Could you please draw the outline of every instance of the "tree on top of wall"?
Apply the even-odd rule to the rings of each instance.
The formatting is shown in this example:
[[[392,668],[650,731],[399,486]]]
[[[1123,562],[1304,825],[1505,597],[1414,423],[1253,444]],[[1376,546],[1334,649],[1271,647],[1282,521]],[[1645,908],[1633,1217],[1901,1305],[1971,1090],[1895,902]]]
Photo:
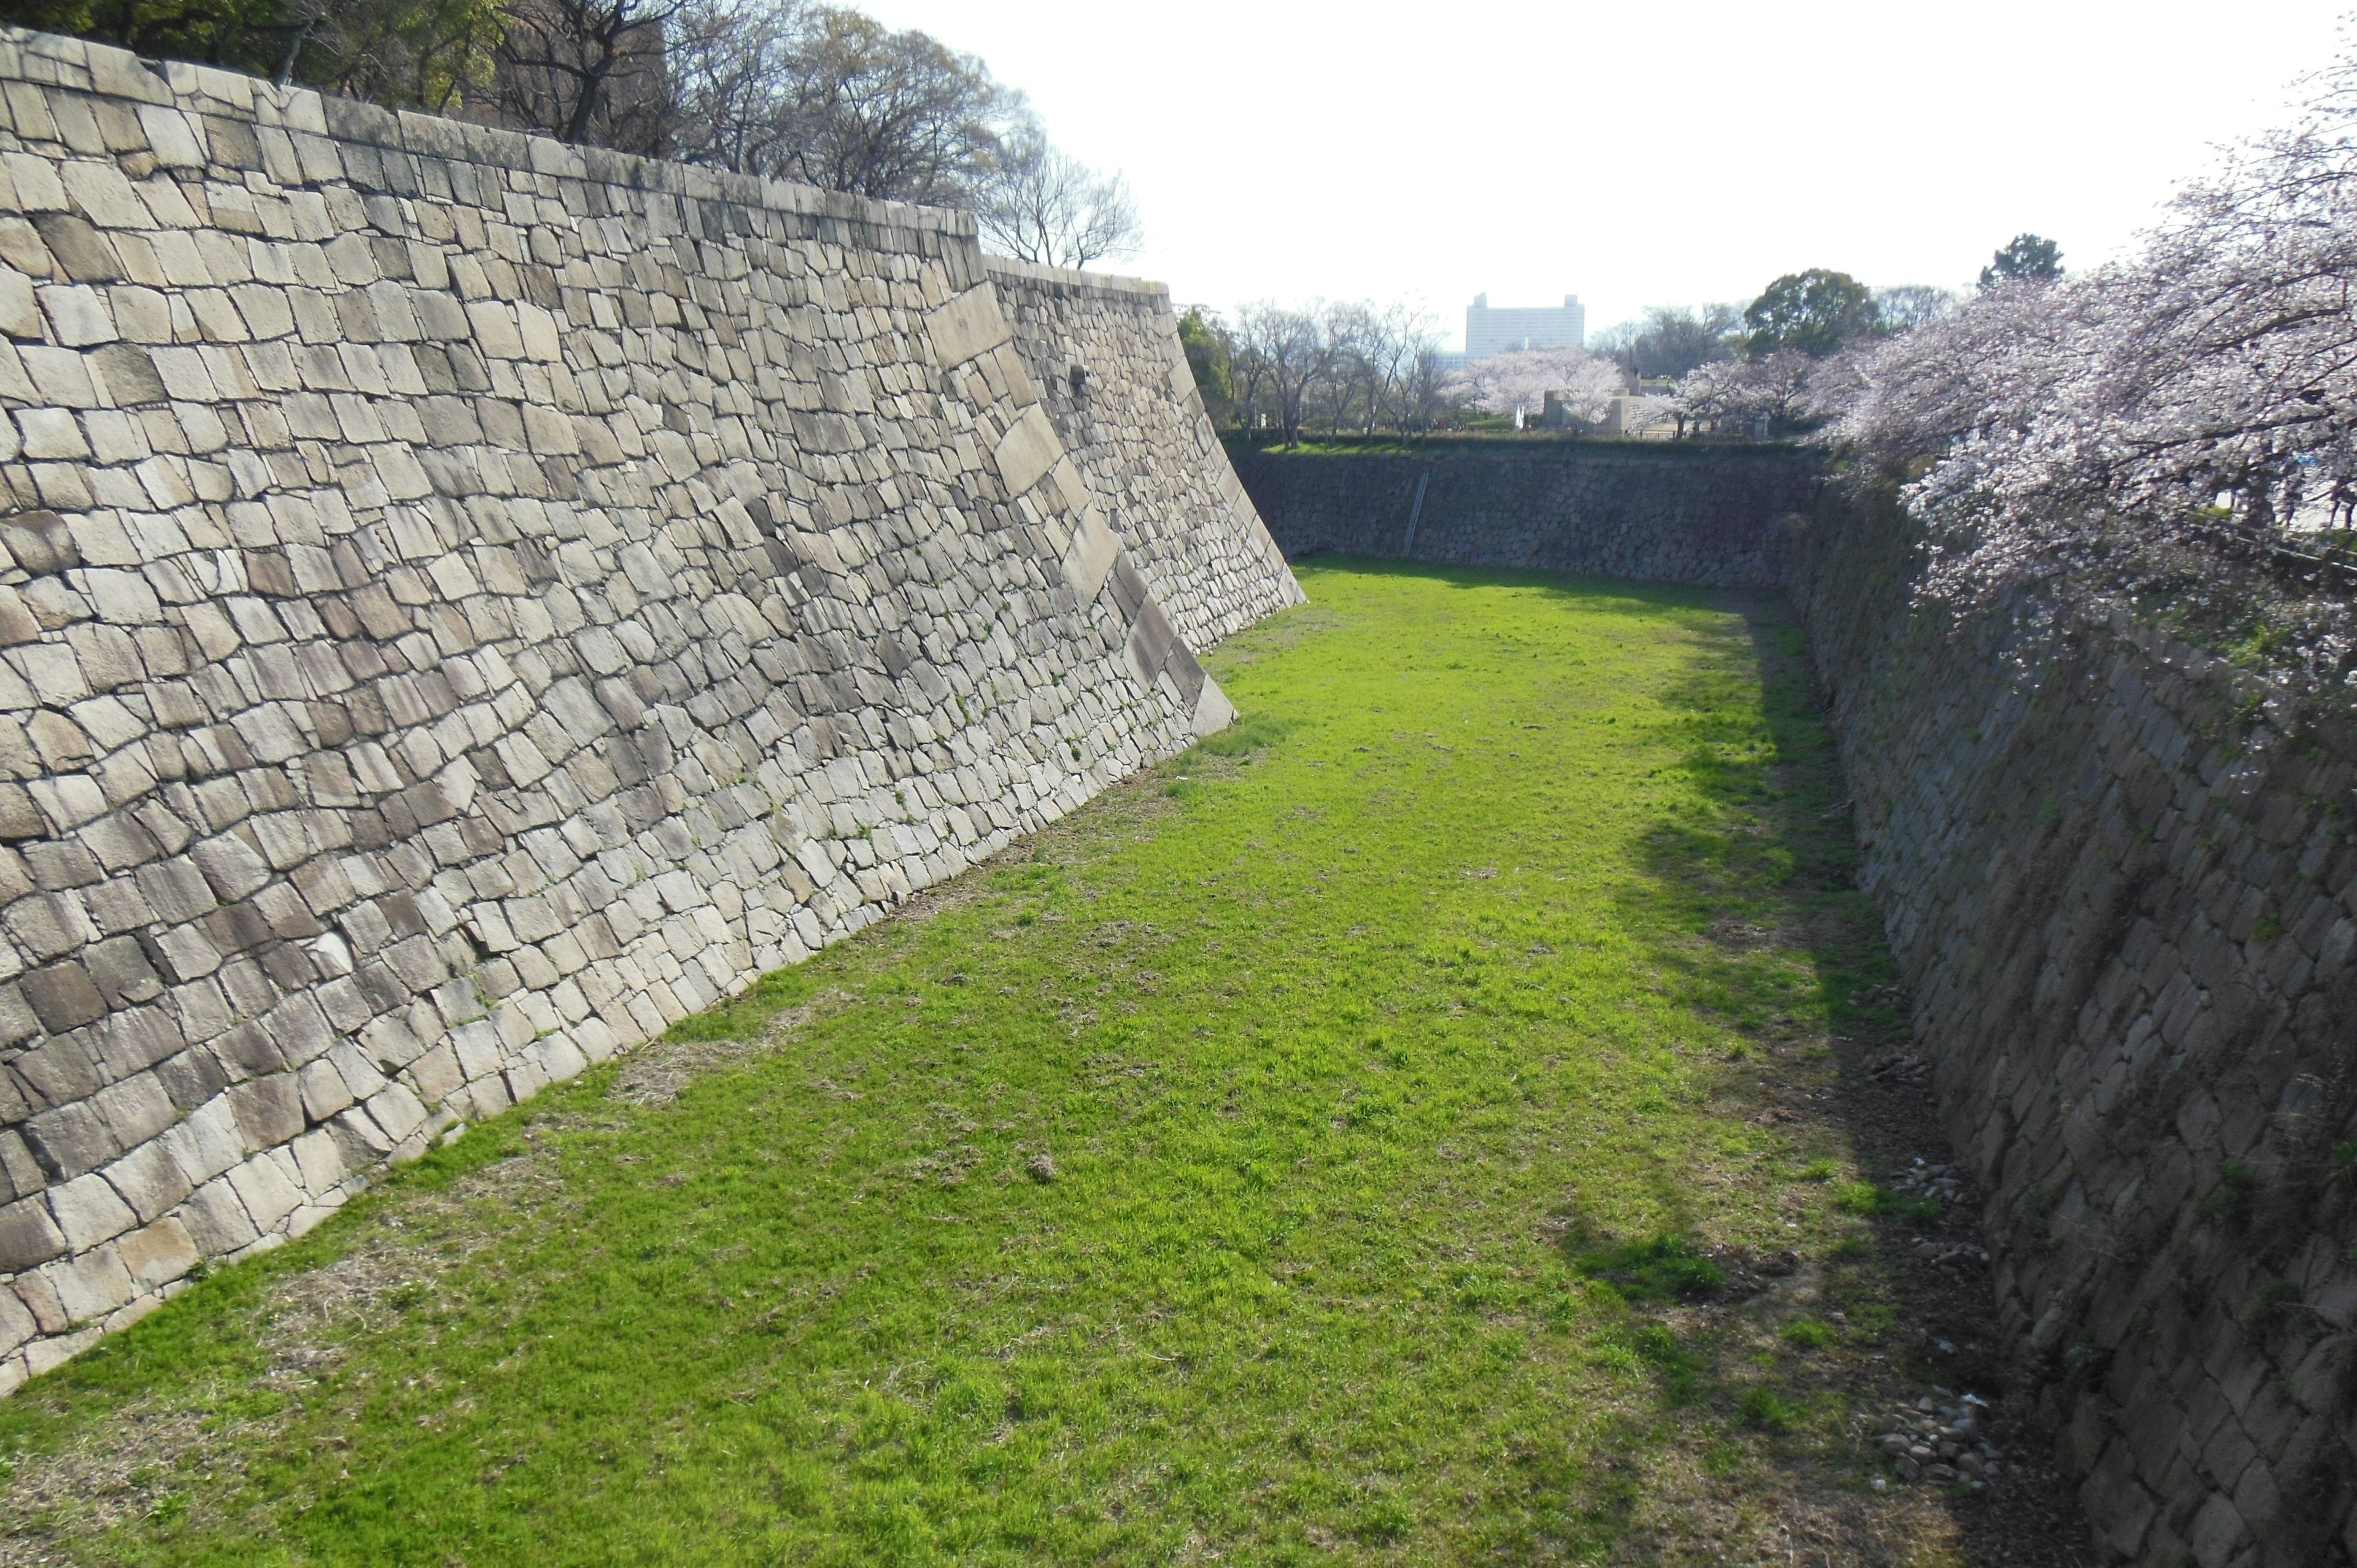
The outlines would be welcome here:
[[[1878,318],[1871,292],[1851,275],[1821,267],[1777,277],[1744,312],[1744,321],[1749,331],[1747,347],[1753,358],[1763,358],[1780,349],[1795,349],[1815,360],[1874,331]]]
[[[401,108],[448,113],[475,100],[491,82],[493,53],[507,27],[507,0],[10,0],[6,18],[16,25],[93,39],[155,58],[189,59]]]
[[[2357,684],[2357,573],[2348,569],[2357,513],[2357,58],[2346,56],[2319,77],[2297,122],[2233,150],[2216,171],[2184,186],[2139,254],[2072,276],[2053,275],[2060,255],[2033,235],[2006,248],[2013,272],[1945,317],[1858,355],[1851,389],[1824,437],[1852,456],[1851,474],[1902,482],[1905,505],[1926,532],[1925,597],[1982,607],[2004,598],[2050,617],[2097,612],[2115,594],[2167,604],[2180,624],[2235,628],[2220,645],[2336,687]]]
[[[974,212],[992,244],[1021,258],[1075,267],[1135,248],[1139,230],[1135,205],[1120,176],[1101,176],[1050,145],[1023,98],[996,81],[983,62],[915,29],[889,29],[853,8],[799,0],[10,0],[9,21],[95,39],[149,56],[191,59],[388,105],[482,120],[575,143],[653,155],[874,198],[951,206]]]
[[[1027,115],[1000,139],[991,171],[977,182],[974,209],[984,244],[996,252],[1044,265],[1081,269],[1094,260],[1135,254],[1144,237],[1135,201],[1122,174],[1104,175],[1049,143],[1041,128]]]
[[[1205,409],[1216,424],[1225,424],[1232,415],[1236,392],[1232,353],[1223,332],[1200,307],[1191,307],[1177,323],[1178,335]]]
[[[1994,253],[1991,263],[1981,270],[1977,285],[1984,293],[2005,283],[2013,281],[2050,282],[2061,275],[2061,252],[2056,242],[2025,231]]]

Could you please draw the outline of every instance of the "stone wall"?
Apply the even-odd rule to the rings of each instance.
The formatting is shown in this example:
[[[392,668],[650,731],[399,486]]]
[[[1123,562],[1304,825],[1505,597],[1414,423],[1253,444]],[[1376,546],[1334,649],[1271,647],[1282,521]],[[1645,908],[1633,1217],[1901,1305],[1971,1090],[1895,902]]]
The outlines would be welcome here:
[[[2255,678],[2129,622],[2068,642],[2029,638],[2000,619],[1960,628],[1910,606],[1911,536],[1889,508],[1827,510],[1798,584],[1856,802],[1865,872],[1915,994],[1915,1028],[1934,1058],[1941,1110],[1956,1148],[1981,1182],[2001,1309],[2107,1553],[2155,1568],[2347,1564],[2355,1552],[2357,1225],[2351,1200],[2357,1133],[2357,720],[2345,706],[2301,713]]]
[[[1241,484],[1200,403],[1193,374],[1180,348],[1166,285],[1055,269],[993,257],[987,270],[1049,417],[1103,510],[1185,641],[1202,648],[1301,598],[1300,590]]]
[[[1293,560],[1322,552],[1450,564],[1515,567],[1726,587],[1781,587],[1796,522],[1813,505],[1816,467],[1806,456],[1781,450],[1730,451],[1687,445],[1461,443],[1404,455],[1286,454],[1261,449],[1235,453],[1235,470],[1280,547]]]
[[[176,1291],[197,1262],[270,1245],[329,1214],[385,1162],[578,1071],[868,921],[1226,717],[1190,647],[1299,595],[1180,408],[1077,435],[1033,375],[1080,285],[1022,277],[1011,328],[966,219],[561,146],[14,30],[0,36],[0,1389],[48,1367]],[[1099,408],[1157,410],[1176,351],[1160,306],[1072,328],[1098,357]]]

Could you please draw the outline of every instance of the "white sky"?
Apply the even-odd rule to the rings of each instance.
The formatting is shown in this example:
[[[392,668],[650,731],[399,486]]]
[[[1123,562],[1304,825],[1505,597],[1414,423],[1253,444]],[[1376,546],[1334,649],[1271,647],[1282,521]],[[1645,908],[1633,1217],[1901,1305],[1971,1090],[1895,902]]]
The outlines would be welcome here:
[[[1367,298],[1423,304],[1454,337],[1477,290],[1497,306],[1585,303],[1591,334],[1651,305],[1749,299],[1775,274],[1819,264],[1873,284],[1968,284],[1993,249],[2024,229],[2059,240],[2068,265],[2099,260],[2125,247],[2178,179],[2206,166],[2215,145],[2281,119],[2288,82],[2329,59],[2344,1],[1986,0],[1936,6],[1883,0],[1754,0],[1519,7],[1217,0],[1135,5],[1115,0],[862,0],[881,22],[920,28],[984,59],[1001,81],[1028,91],[1060,145],[1129,177],[1148,231],[1144,253],[1113,269],[1168,281],[1178,300],[1228,307],[1248,299]]]

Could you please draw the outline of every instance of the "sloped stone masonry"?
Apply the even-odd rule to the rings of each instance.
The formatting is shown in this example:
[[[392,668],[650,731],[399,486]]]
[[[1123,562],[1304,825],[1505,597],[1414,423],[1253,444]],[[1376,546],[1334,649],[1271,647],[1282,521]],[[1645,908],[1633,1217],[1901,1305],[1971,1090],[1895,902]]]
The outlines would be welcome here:
[[[1813,505],[1817,466],[1799,453],[1644,445],[1631,447],[1587,443],[1465,445],[1400,455],[1294,454],[1261,449],[1236,453],[1235,470],[1287,558],[1330,553],[1458,564],[1524,568],[1720,587],[1781,588],[1787,577],[1795,527]]]
[[[299,1232],[458,1121],[492,1114],[834,940],[1223,721],[1230,711],[1191,650],[1298,596],[1217,451],[1168,399],[1168,311],[1152,294],[999,274],[1029,320],[1040,292],[1136,302],[1078,327],[1100,409],[1133,410],[1082,439],[1040,400],[1032,366],[1066,350],[1017,336],[964,218],[631,159],[353,103],[38,34],[0,37],[0,1390],[48,1368],[174,1293],[201,1258],[232,1258]]]
[[[1958,629],[1911,605],[1910,531],[1889,509],[1828,507],[1797,583],[1855,799],[1864,869],[1915,996],[1914,1027],[1934,1058],[1942,1117],[1982,1188],[2001,1312],[2108,1559],[2162,1568],[2319,1568],[2357,1556],[2357,720],[2342,702],[2301,712],[2258,679],[2128,620],[2073,641],[2015,640],[2001,620]]]
[[[1300,601],[1300,590],[1224,455],[1180,346],[1168,289],[1162,284],[1053,269],[993,256],[988,273],[1014,328],[1017,343],[1055,427],[1101,508],[1184,639],[1196,648],[1209,646],[1269,614]]]

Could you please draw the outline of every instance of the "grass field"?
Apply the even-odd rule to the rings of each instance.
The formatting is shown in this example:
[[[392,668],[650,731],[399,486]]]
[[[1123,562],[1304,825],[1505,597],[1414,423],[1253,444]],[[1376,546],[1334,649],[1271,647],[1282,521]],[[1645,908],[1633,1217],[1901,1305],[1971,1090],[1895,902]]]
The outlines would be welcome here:
[[[302,1242],[230,1271],[0,1408],[7,1545],[15,1561],[268,1564],[1739,1561],[1786,1561],[1794,1527],[1851,1544],[1827,1561],[1951,1562],[1950,1503],[1924,1488],[1878,1493],[1861,1412],[1898,1384],[1897,1297],[1846,1135],[1817,1098],[1836,1071],[1833,1036],[1889,1029],[1887,957],[1849,875],[1846,819],[1788,612],[1765,601],[1531,577],[1336,564],[1303,570],[1311,604],[1229,642],[1211,661],[1244,715],[1238,726],[738,1003],[435,1153]]]

